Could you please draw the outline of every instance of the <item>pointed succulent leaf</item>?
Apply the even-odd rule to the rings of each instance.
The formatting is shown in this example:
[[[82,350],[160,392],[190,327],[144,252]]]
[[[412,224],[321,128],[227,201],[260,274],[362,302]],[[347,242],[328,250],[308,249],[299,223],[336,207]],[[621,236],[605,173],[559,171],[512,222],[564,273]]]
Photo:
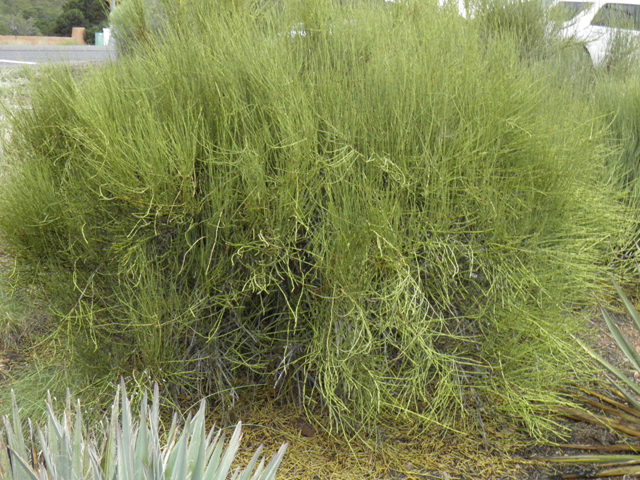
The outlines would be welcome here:
[[[135,460],[133,447],[135,439],[134,428],[129,400],[127,396],[123,378],[121,381],[121,418],[120,433],[118,445],[119,464],[123,469],[119,471],[119,475],[123,476],[128,480],[134,480],[134,460]]]
[[[51,451],[50,446],[46,438],[46,434],[41,431],[38,432],[40,439],[40,443],[43,457],[45,465],[55,465],[54,461],[51,455]]]
[[[251,473],[252,473],[259,458],[263,449],[263,445],[260,445],[254,454],[248,465],[246,467],[242,474],[239,478],[239,480],[250,480]]]
[[[136,470],[141,469],[147,469],[149,465],[149,436],[147,424],[147,394],[145,390],[140,408],[140,418],[138,426],[138,433],[136,445],[136,458],[135,460]]]
[[[185,457],[185,465],[186,463],[186,444],[188,437],[191,420],[191,415],[186,420],[184,429],[180,436],[179,436],[175,446],[168,447],[171,451],[169,452],[165,467],[165,473],[168,478],[173,478],[175,471],[177,470],[178,464],[182,460],[180,457],[181,455]]]
[[[640,411],[640,403],[626,388],[622,386],[618,383],[614,381],[612,381],[613,384],[622,395],[627,401],[630,405],[638,411]]]
[[[17,461],[16,463],[20,466],[22,471],[25,472],[25,475],[15,475],[16,480],[39,480],[37,476],[23,458],[15,451],[12,448],[10,451],[11,459]]]
[[[72,462],[72,454],[73,454],[71,425],[69,408],[67,403],[67,407],[62,415],[63,420],[62,423],[58,423],[60,435],[58,447],[58,451],[52,451],[53,462],[59,476],[64,479],[68,478],[72,478],[73,467]],[[54,423],[56,423],[56,419],[54,417]],[[53,416],[53,412],[51,409],[51,413]]]
[[[242,436],[241,431],[241,422],[238,422],[227,447],[220,461],[216,474],[213,478],[213,480],[222,480],[226,479],[232,462],[238,450]]]
[[[278,452],[274,455],[261,476],[259,480],[273,480],[275,477],[278,468],[283,458],[287,448],[288,444],[284,443],[279,449]]]
[[[170,480],[186,480],[187,478],[188,459],[187,452],[187,443],[189,435],[189,427],[190,421],[187,421],[185,425],[184,430],[178,441],[174,452],[175,456],[172,463],[170,459],[170,461],[173,465],[173,470],[170,476]],[[169,476],[169,469],[167,469],[167,476]]]
[[[172,416],[172,423],[171,423],[167,437],[168,441],[167,446],[171,448],[172,445],[176,440],[178,432],[178,413],[174,412]]]
[[[94,480],[106,480],[106,479],[100,466],[100,463],[98,455],[95,449],[91,444],[87,448],[89,461]]]
[[[70,432],[72,423],[71,420],[71,407],[72,401],[70,392],[67,388],[66,395],[66,400],[65,409],[63,415],[63,424],[65,432]]]
[[[0,438],[0,478],[5,478],[10,479],[11,465],[9,461],[9,458],[7,454],[7,446],[3,443],[1,435]]]
[[[50,438],[55,447],[52,451],[59,451],[58,445],[64,441],[64,429],[63,425],[59,422],[54,413],[52,404],[48,403],[47,406],[48,420],[48,424],[51,427],[49,432],[49,436],[55,438]]]
[[[204,401],[194,419],[188,417],[180,434],[176,414],[173,419],[167,446],[161,448],[157,435],[158,409],[158,389],[154,387],[154,405],[149,409],[145,398],[141,404],[140,427],[132,420],[130,403],[122,383],[121,390],[116,394],[109,426],[109,436],[99,447],[85,440],[80,403],[76,405],[75,419],[67,408],[60,420],[53,414],[52,402],[48,402],[48,424],[43,431],[38,431],[44,462],[39,465],[38,473],[27,464],[26,457],[11,449],[11,444],[17,445],[21,444],[8,418],[4,419],[6,437],[9,445],[5,448],[0,437],[0,478],[11,480],[226,480],[241,441],[241,422],[237,425],[226,448],[224,446],[224,434],[218,431],[214,439],[213,428],[205,437],[205,406]],[[255,468],[263,447],[258,449],[245,469],[237,467],[230,478],[234,480],[272,480],[276,469],[284,454],[285,444],[264,469],[264,460]],[[117,421],[120,409],[122,423]],[[118,401],[122,401],[122,408],[118,409]],[[32,428],[30,440],[34,445]],[[147,418],[151,424],[147,429]],[[163,462],[168,467],[163,470]]]
[[[8,444],[7,449],[9,458],[11,462],[11,467],[10,471],[15,479],[21,479],[23,476],[19,472],[25,470],[30,470],[24,461],[22,462],[14,462],[15,457],[20,455],[11,445],[19,445],[19,440],[16,439],[16,435],[9,421],[8,417],[4,417],[3,421]],[[28,471],[25,473],[29,475]],[[21,430],[20,426],[17,427]]]
[[[599,363],[611,373],[615,376],[631,390],[638,395],[640,395],[640,387],[636,384],[626,375],[595,352],[590,349],[586,344],[579,339],[575,338],[582,348]]]
[[[216,474],[220,461],[225,440],[225,435],[220,429],[215,438],[214,443],[215,447],[212,453],[208,456],[209,460],[205,471],[204,480],[212,480]]]
[[[17,404],[14,390],[12,388],[11,393],[12,410],[11,411],[12,424],[14,429],[13,434],[13,442],[9,442],[9,447],[14,451],[18,453],[22,458],[27,459],[27,452],[22,429],[22,425]]]
[[[157,382],[155,382],[153,390],[153,397],[151,409],[149,413],[149,433],[150,455],[150,474],[152,479],[160,478],[163,479],[164,477],[162,450],[160,446],[159,433],[159,402],[160,404],[159,388]]]
[[[224,442],[224,434],[221,430],[217,430],[215,437],[212,442],[212,439],[215,429],[215,424],[209,432],[207,436],[206,445],[206,453],[205,458],[210,459],[210,463],[212,461],[218,462],[219,460],[220,452],[217,458],[214,455],[219,444]],[[221,441],[221,436],[223,437]]]
[[[612,319],[608,312],[600,305],[601,312],[604,319],[617,344],[634,367],[636,371],[640,371],[640,356],[634,347],[619,329]]]
[[[633,319],[639,332],[640,332],[640,315],[637,311],[632,303],[624,293],[621,288],[619,284],[613,279],[612,279],[614,286],[616,290],[623,302],[627,311]]]
[[[84,444],[82,434],[83,425],[80,404],[78,399],[77,405],[74,431],[73,450],[73,478],[79,479],[83,478],[83,450]]]
[[[8,443],[4,443],[3,439],[0,437],[0,479],[12,480],[21,478],[19,474],[23,467],[12,459],[14,454],[9,446],[10,439],[8,438],[12,435],[8,417],[4,417],[3,420],[5,438]]]
[[[2,418],[4,429],[4,430],[7,440],[7,447],[11,449],[11,445],[15,443],[15,436],[13,432],[13,428],[11,425],[9,418],[6,416]]]
[[[178,415],[175,411],[172,417],[172,422],[167,437],[166,444],[164,449],[163,462],[163,469],[167,472],[167,465],[172,452],[176,441],[178,421]]]
[[[190,480],[203,480],[206,462],[206,440],[204,422],[205,412],[203,403],[200,410],[196,416],[197,421],[194,429],[189,447],[190,453],[190,458],[193,458],[193,453],[195,453],[195,460],[189,464]]]
[[[150,423],[152,427],[155,426],[157,427],[159,423],[159,387],[157,383],[154,383],[153,394],[152,406],[150,418]]]
[[[53,411],[53,402],[49,391],[48,392],[46,405],[47,411],[47,419],[46,436],[48,443],[49,456],[53,457],[53,452],[59,452],[59,445],[62,436],[58,422]],[[53,462],[52,457],[50,461]]]
[[[117,423],[118,425],[119,407],[119,385],[116,390],[115,400],[111,408],[111,416],[108,428],[108,435],[106,441],[105,452],[102,462],[107,480],[113,480],[116,470],[116,445],[118,434]]]
[[[264,458],[262,458],[253,475],[250,480],[258,480],[262,474],[264,470],[265,466],[265,462]]]
[[[189,443],[188,454],[188,468],[189,472],[193,472],[199,459],[203,460],[204,454],[205,428],[204,428],[206,409],[206,402],[202,400],[199,410],[192,420],[190,428],[191,432],[191,437]]]
[[[32,422],[30,418],[28,418],[27,421],[29,429],[29,445],[30,453],[29,451],[30,458],[29,458],[31,465],[33,465],[35,470],[35,465],[37,465],[37,455],[38,457],[36,446],[36,440],[33,426]]]
[[[240,474],[240,467],[237,467],[234,471],[232,475],[230,480],[238,480],[238,478]]]

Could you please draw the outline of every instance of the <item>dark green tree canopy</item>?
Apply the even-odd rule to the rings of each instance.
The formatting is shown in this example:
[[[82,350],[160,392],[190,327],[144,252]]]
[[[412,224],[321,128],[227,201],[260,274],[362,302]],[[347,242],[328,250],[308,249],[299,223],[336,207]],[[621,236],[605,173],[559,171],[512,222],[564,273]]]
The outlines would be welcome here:
[[[92,25],[104,22],[107,17],[109,9],[109,2],[102,0],[68,0],[63,6],[63,11],[78,10],[82,12],[87,22]],[[89,25],[81,25],[86,27]]]
[[[62,12],[57,18],[54,25],[52,33],[57,36],[69,36],[73,27],[82,26],[86,23],[86,18],[81,10],[74,8]]]
[[[95,32],[100,30],[108,24],[107,20],[109,9],[109,2],[102,0],[68,0],[62,7],[62,12],[56,20],[52,30],[53,35],[65,36],[70,35],[72,27],[86,27],[85,39],[89,43],[93,43]]]

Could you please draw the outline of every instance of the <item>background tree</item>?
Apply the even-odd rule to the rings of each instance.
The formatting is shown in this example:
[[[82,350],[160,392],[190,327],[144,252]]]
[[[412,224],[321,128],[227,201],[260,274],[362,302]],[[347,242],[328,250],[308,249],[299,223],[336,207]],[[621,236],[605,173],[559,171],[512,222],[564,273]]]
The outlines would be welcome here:
[[[53,26],[57,18],[61,13],[64,0],[0,0],[0,35],[51,35]]]
[[[86,24],[86,18],[81,10],[74,8],[73,9],[65,10],[58,16],[53,25],[52,34],[58,36],[68,36],[74,27],[82,26]]]
[[[108,25],[109,2],[102,0],[68,0],[62,7],[62,12],[55,21],[52,31],[53,35],[66,36],[70,35],[72,27],[85,27],[85,39],[89,44],[94,44],[94,34]]]
[[[21,13],[23,18],[26,20],[32,21],[38,30],[42,35],[53,35],[53,29],[57,18],[61,12],[61,7],[58,5],[54,6],[38,5],[34,5],[23,9]]]
[[[31,36],[40,34],[39,30],[32,19],[26,19],[18,15],[0,16],[0,35],[22,35]]]

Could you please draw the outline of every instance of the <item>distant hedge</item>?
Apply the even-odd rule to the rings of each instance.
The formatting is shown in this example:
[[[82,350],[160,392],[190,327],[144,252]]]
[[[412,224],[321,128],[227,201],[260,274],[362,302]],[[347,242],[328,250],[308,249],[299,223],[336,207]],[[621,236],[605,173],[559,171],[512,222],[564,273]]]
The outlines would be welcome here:
[[[536,435],[553,426],[543,415],[557,398],[553,390],[569,381],[577,358],[569,335],[582,327],[570,310],[590,302],[630,226],[603,164],[608,153],[586,108],[546,82],[544,68],[520,61],[520,47],[506,37],[488,37],[453,12],[422,4],[332,6],[330,2],[228,2],[229,9],[193,0],[184,14],[192,20],[192,29],[166,28],[162,43],[153,40],[117,62],[79,75],[57,69],[34,85],[32,109],[17,111],[12,120],[10,181],[2,190],[0,228],[18,263],[16,277],[37,285],[49,301],[73,369],[90,369],[96,384],[143,373],[164,383],[165,393],[210,394],[229,400],[246,385],[269,384],[298,399],[312,416],[327,411],[334,427],[356,429],[400,418],[458,426],[477,409],[523,422]]]

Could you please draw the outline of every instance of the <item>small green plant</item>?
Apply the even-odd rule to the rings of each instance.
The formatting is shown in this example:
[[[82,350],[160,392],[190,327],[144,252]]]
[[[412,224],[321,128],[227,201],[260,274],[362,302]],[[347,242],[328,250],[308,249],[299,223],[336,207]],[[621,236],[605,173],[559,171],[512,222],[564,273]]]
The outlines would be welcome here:
[[[136,423],[133,418],[129,401],[122,383],[121,392],[116,393],[107,429],[108,433],[100,443],[86,438],[79,401],[76,408],[75,418],[72,422],[71,402],[68,397],[66,411],[59,419],[54,412],[51,398],[47,401],[48,421],[43,430],[38,432],[39,442],[37,446],[30,420],[27,440],[14,396],[11,416],[3,418],[4,428],[0,430],[0,477],[4,480],[66,480],[73,479],[100,480],[131,480],[141,478],[151,480],[223,480],[227,478],[241,440],[241,422],[237,425],[225,450],[222,430],[215,434],[213,429],[207,433],[205,426],[205,401],[203,400],[197,414],[187,419],[181,431],[175,414],[165,441],[161,443],[158,389],[155,385],[152,406],[148,408],[146,394],[140,407],[140,417]],[[288,445],[284,444],[265,467],[264,458],[257,464],[263,447],[258,449],[245,469],[236,468],[231,478],[235,480],[273,480]],[[120,422],[118,421],[119,401],[122,401]]]

